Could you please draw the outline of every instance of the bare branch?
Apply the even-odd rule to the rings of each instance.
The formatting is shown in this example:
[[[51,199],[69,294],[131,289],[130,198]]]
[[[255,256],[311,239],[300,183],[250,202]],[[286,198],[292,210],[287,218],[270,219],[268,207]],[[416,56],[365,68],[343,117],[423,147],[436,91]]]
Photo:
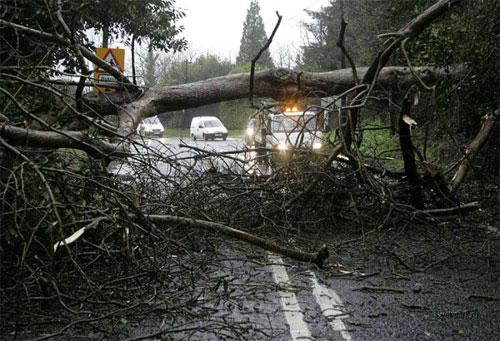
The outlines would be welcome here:
[[[483,122],[481,128],[476,136],[465,150],[465,154],[462,160],[458,169],[452,179],[451,183],[449,187],[451,193],[456,192],[465,178],[472,164],[473,160],[484,145],[494,128],[496,123],[497,118],[500,116],[500,110],[496,110],[494,113],[485,115],[483,118]]]
[[[132,89],[136,89],[135,85],[122,73],[118,70],[105,61],[98,57],[91,51],[85,47],[81,45],[76,46],[84,57],[109,73],[114,77],[121,83],[127,87]],[[37,30],[21,25],[17,24],[1,19],[0,20],[0,24],[10,27],[23,33],[37,37],[43,40],[53,42],[62,46],[71,48],[72,42],[62,37]]]
[[[286,248],[282,246],[272,243],[267,240],[243,231],[218,223],[196,219],[165,215],[148,215],[147,218],[155,223],[173,223],[205,229],[211,230],[241,240],[269,251],[273,252],[301,261],[314,263],[321,267],[329,256],[329,253],[325,246],[315,253],[310,253],[304,252],[294,249]]]
[[[253,100],[254,78],[255,69],[255,65],[258,60],[261,56],[264,51],[269,48],[270,44],[271,44],[275,34],[280,25],[282,18],[282,17],[277,11],[276,14],[278,18],[278,20],[272,32],[272,33],[266,43],[252,60],[251,62],[250,81],[250,86],[249,97],[251,106],[254,107]]]

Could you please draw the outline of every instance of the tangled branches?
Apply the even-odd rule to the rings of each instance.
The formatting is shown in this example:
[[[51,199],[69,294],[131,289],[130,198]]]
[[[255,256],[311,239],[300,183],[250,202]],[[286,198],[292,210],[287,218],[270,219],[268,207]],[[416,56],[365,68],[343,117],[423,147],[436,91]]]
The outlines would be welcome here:
[[[189,336],[210,332],[238,339],[276,336],[274,329],[255,329],[248,323],[232,323],[217,307],[238,305],[238,297],[248,292],[238,289],[242,261],[258,263],[264,249],[321,266],[329,258],[322,233],[349,229],[364,233],[441,214],[462,212],[457,191],[475,157],[494,131],[497,114],[488,115],[479,136],[465,153],[460,150],[448,158],[437,159],[446,165],[451,158],[460,160],[445,173],[427,159],[428,135],[441,129],[430,104],[419,112],[413,90],[397,99],[391,90],[417,81],[424,90],[433,89],[424,83],[441,77],[446,71],[433,68],[413,68],[407,56],[407,66],[384,68],[392,52],[420,32],[448,9],[449,1],[440,1],[389,38],[385,47],[370,67],[345,70],[318,74],[279,70],[256,73],[254,95],[278,98],[308,96],[319,93],[338,95],[327,104],[316,108],[319,116],[330,110],[335,128],[324,136],[325,149],[315,155],[292,149],[286,163],[272,162],[274,151],[266,145],[248,149],[239,143],[224,151],[184,141],[144,140],[134,135],[135,128],[142,118],[169,110],[246,97],[249,75],[238,74],[190,84],[128,93],[126,89],[111,95],[89,95],[82,101],[81,85],[88,80],[82,57],[96,61],[78,42],[2,20],[2,29],[33,38],[49,50],[62,49],[80,62],[80,80],[75,96],[52,78],[63,75],[61,70],[45,65],[47,54],[27,56],[13,48],[15,62],[0,66],[1,91],[0,140],[0,273],[0,334],[21,338],[71,337],[82,331],[97,337]],[[394,119],[381,119],[373,115],[381,101],[397,108],[398,130]],[[121,75],[116,75],[118,87],[137,89]],[[450,187],[444,178],[457,168],[460,174]],[[415,122],[422,122],[426,132],[415,132]],[[260,294],[270,287],[256,285],[253,293]],[[139,323],[146,329],[139,336],[135,330]],[[401,136],[394,146],[390,133]],[[475,203],[464,208],[478,208]],[[369,135],[375,131],[386,135]],[[231,263],[238,257],[239,265]]]

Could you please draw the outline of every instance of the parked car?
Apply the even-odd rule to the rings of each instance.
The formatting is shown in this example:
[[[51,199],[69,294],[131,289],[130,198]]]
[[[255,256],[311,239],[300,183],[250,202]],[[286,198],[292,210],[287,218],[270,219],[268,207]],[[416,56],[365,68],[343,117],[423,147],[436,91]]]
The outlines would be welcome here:
[[[157,116],[152,116],[154,117],[149,117],[144,119],[138,126],[137,129],[137,133],[142,136],[149,137],[155,136],[160,137],[162,137],[164,133],[164,128],[162,124]]]
[[[190,134],[193,139],[213,140],[217,138],[221,138],[222,140],[226,140],[228,135],[228,131],[223,124],[217,117],[209,116],[199,116],[193,118],[191,123],[190,130]]]

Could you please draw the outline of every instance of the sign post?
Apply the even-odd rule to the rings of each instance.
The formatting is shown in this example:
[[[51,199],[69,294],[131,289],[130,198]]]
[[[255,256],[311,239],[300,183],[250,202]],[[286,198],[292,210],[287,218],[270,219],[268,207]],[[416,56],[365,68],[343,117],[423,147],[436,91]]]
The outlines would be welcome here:
[[[118,70],[123,73],[124,72],[125,54],[125,50],[116,48],[96,48],[96,56],[102,59]],[[109,92],[116,91],[116,88],[110,87],[106,87],[106,85],[118,85],[117,80],[110,74],[103,69],[95,65],[94,68],[94,92]]]

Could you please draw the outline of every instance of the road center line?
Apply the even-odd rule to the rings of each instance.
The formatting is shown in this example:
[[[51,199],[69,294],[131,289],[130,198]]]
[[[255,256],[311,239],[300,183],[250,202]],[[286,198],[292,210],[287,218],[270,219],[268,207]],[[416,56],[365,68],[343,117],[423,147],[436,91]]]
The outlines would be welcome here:
[[[343,305],[338,295],[332,290],[320,284],[317,279],[315,274],[311,271],[309,271],[313,285],[313,294],[321,308],[323,315],[326,317],[334,331],[339,331],[344,340],[352,340],[350,335],[346,329],[345,325],[342,320],[346,316],[343,310]]]
[[[292,341],[293,340],[311,340],[313,339],[307,325],[304,321],[304,317],[297,300],[295,293],[291,290],[291,286],[289,278],[283,263],[282,257],[269,253],[268,258],[272,264],[270,265],[272,272],[274,281],[282,288],[278,290],[285,317],[289,326]]]

